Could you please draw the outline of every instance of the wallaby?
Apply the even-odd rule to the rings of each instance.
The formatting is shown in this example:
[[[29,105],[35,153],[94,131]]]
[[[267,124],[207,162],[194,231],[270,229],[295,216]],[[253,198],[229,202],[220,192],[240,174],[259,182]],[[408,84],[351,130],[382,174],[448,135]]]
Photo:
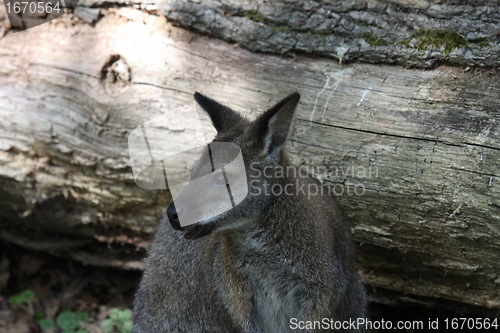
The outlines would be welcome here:
[[[232,208],[220,214],[187,226],[181,226],[179,221],[182,214],[172,203],[160,222],[145,265],[145,271],[135,298],[135,333],[187,332],[270,333],[293,332],[365,332],[364,326],[352,324],[366,317],[366,299],[365,290],[358,276],[350,228],[335,200],[328,195],[317,191],[306,193],[312,186],[322,186],[318,181],[303,174],[289,162],[284,147],[300,95],[295,92],[252,121],[211,99],[196,92],[195,99],[210,117],[217,134],[212,144],[219,142],[232,142],[240,148],[245,166],[248,188],[247,196]],[[221,181],[219,174],[208,186],[217,186]],[[204,168],[202,158],[195,168]],[[230,182],[231,175],[225,176],[223,182]],[[197,207],[182,207],[183,212]]]

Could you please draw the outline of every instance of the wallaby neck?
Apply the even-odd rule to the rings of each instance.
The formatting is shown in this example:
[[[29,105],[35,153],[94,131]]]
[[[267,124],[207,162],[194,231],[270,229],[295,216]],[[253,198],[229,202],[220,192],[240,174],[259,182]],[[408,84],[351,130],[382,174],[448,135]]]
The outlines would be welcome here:
[[[261,215],[255,218],[249,223],[244,225],[235,232],[229,234],[232,241],[243,247],[255,247],[260,244],[262,246],[278,246],[282,245],[289,248],[289,244],[301,245],[296,243],[304,240],[296,235],[307,233],[311,233],[314,226],[309,223],[313,215],[317,215],[316,209],[320,209],[307,196],[307,186],[310,180],[299,177],[286,177],[279,180],[279,185],[288,192],[280,195],[274,195],[270,193],[270,202],[266,209],[264,209]]]
[[[298,177],[280,178],[281,185],[289,185],[289,192],[293,191],[294,195],[285,195],[273,196],[271,202],[260,217],[253,223],[223,235],[220,252],[231,256],[231,265],[222,266],[218,275],[228,277],[226,286],[231,286],[231,281],[239,281],[248,295],[249,303],[253,305],[251,321],[259,328],[266,329],[265,332],[289,332],[289,318],[303,316],[303,303],[300,298],[307,294],[308,286],[326,284],[320,273],[323,268],[333,270],[331,263],[322,257],[331,253],[332,244],[325,243],[321,237],[323,233],[313,221],[322,216],[321,209],[308,200],[306,195],[297,194],[297,186],[308,184],[309,180]],[[317,244],[325,245],[323,253],[317,250]],[[237,309],[239,305],[231,303],[231,309]],[[312,256],[305,256],[304,253],[312,253]]]

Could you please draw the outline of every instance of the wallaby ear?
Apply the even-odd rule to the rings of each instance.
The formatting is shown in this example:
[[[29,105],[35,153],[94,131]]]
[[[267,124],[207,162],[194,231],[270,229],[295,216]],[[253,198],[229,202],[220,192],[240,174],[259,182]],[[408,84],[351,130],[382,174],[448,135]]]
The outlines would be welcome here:
[[[218,132],[222,132],[228,130],[243,119],[241,115],[229,108],[197,92],[193,95],[196,101],[207,113],[210,117],[212,121],[213,125]]]
[[[256,135],[259,139],[262,145],[262,150],[261,155],[266,156],[276,156],[284,145],[288,136],[295,109],[300,99],[300,93],[295,92],[278,103],[255,120],[253,130],[253,135]]]

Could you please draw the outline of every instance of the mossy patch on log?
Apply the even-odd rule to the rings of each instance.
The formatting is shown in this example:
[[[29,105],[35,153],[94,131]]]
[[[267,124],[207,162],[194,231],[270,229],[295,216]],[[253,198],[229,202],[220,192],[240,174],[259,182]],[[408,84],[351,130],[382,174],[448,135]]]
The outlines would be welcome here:
[[[467,40],[462,36],[456,32],[451,30],[419,29],[416,34],[420,41],[418,45],[417,44],[417,49],[423,50],[430,49],[440,49],[444,46],[444,53],[449,54],[457,48],[469,46]]]
[[[373,34],[367,33],[363,35],[363,37],[367,43],[371,45],[372,46],[386,46],[389,44],[384,41],[376,38],[372,35]]]
[[[253,21],[261,23],[265,23],[265,17],[257,11],[247,11],[243,13],[243,16]]]

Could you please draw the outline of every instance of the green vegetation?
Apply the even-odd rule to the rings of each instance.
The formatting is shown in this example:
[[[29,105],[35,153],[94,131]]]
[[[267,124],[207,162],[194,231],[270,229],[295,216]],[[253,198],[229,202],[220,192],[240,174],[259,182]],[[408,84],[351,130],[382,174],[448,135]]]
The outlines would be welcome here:
[[[244,17],[248,18],[249,19],[260,23],[264,23],[265,21],[265,17],[257,11],[247,11],[243,13]]]
[[[372,46],[384,46],[388,45],[385,41],[377,39],[371,34],[369,33],[365,33],[363,36],[366,42]]]
[[[131,333],[133,329],[132,312],[130,309],[124,309],[116,308],[111,310],[109,318],[102,321],[100,325],[101,328],[104,333]]]
[[[476,44],[481,47],[484,47],[489,46],[491,39],[487,37],[479,37],[481,38],[477,38],[470,40],[470,43],[472,43]]]
[[[87,323],[89,318],[88,314],[81,311],[73,312],[69,309],[66,309],[57,316],[55,322],[51,319],[46,318],[37,320],[38,324],[43,331],[51,330],[55,328],[57,323],[57,328],[59,328],[61,333],[88,333],[88,331],[80,327],[81,323]]]
[[[54,328],[55,326],[55,324],[53,320],[49,319],[41,319],[37,321],[38,324],[42,330],[43,331],[50,330]]]
[[[489,46],[490,38],[484,37],[473,39],[468,41],[462,36],[456,32],[451,30],[418,29],[414,37],[419,41],[413,42],[417,44],[413,46],[410,39],[399,41],[394,44],[398,45],[402,45],[409,48],[414,47],[420,50],[438,50],[443,49],[445,55],[447,55],[457,48],[464,47],[468,48],[471,43],[483,47]]]
[[[9,300],[10,305],[13,309],[17,309],[19,305],[26,304],[30,306],[35,296],[34,292],[30,290],[25,290],[19,294],[9,297],[8,302]]]
[[[402,45],[408,48],[412,47],[411,46],[411,41],[409,40],[401,40],[403,41],[399,41],[394,44],[398,45]]]
[[[33,318],[39,326],[42,331],[52,330],[57,327],[61,333],[88,333],[88,331],[81,328],[80,324],[88,322],[89,317],[87,313],[79,311],[73,312],[69,309],[62,311],[56,318],[55,323],[52,319],[44,318],[43,313],[39,312],[35,313],[33,309],[33,305],[32,303],[35,297],[34,291],[26,290],[19,294],[11,296],[8,300],[11,307],[15,309],[19,307],[19,306],[28,305],[28,314],[33,317]]]
[[[417,49],[421,50],[428,49],[439,49],[444,47],[444,53],[447,54],[451,53],[454,49],[462,47],[466,47],[468,43],[465,38],[456,32],[451,30],[443,30],[423,29],[419,29],[416,34],[420,41],[417,45]]]
[[[62,333],[89,333],[80,327],[80,323],[87,323],[89,317],[87,313],[79,311],[73,312],[68,309],[62,312],[57,316],[56,321],[57,325],[62,331]],[[48,325],[49,321],[46,321],[45,325]],[[40,326],[40,320],[39,324]]]

